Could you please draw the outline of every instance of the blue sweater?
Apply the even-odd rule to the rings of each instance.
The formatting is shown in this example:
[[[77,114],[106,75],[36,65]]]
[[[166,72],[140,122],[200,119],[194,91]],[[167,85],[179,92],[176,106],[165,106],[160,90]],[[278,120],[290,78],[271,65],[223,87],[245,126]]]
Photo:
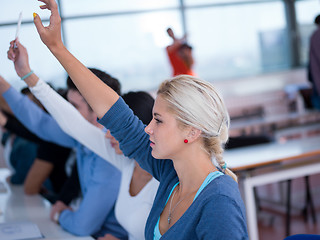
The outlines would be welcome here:
[[[121,173],[116,168],[68,135],[62,130],[54,119],[26,97],[11,87],[3,95],[15,115],[28,129],[39,137],[47,141],[53,142],[62,146],[76,149],[79,178],[83,197],[81,204],[77,211],[64,210],[59,217],[59,222],[62,227],[73,234],[81,236],[86,236],[90,235],[99,236],[109,233],[121,239],[127,239],[125,230],[120,226],[115,217],[114,208],[119,189]]]
[[[237,183],[228,175],[224,175],[215,179],[206,186],[179,220],[163,235],[161,239],[171,239],[179,240],[194,239],[227,240],[248,239],[246,223],[245,208],[241,198]],[[149,137],[144,131],[144,125],[132,112],[124,102],[122,98],[118,100],[99,122],[104,125],[119,142],[121,149],[125,155],[136,160],[142,167],[160,181],[160,185],[147,221],[145,232],[146,239],[152,240],[156,223],[165,206],[166,201],[173,186],[179,181],[171,160],[165,159],[160,160],[152,157]]]

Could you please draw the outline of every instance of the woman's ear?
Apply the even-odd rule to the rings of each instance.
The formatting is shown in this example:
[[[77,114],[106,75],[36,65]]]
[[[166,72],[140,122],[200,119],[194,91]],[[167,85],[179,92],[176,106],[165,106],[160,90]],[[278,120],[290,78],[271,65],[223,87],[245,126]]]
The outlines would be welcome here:
[[[191,127],[188,134],[187,133],[187,138],[190,143],[196,140],[200,137],[201,133],[202,133],[201,130],[197,129],[193,127]]]

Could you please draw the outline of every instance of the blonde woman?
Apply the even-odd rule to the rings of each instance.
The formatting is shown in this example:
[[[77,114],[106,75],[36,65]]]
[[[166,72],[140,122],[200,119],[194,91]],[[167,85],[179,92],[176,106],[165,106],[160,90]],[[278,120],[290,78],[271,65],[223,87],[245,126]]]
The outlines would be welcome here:
[[[125,155],[136,160],[139,165],[160,181],[159,187],[150,213],[146,224],[145,235],[146,239],[233,239],[248,239],[246,224],[245,210],[234,174],[226,167],[222,155],[223,151],[222,144],[228,140],[229,117],[225,106],[221,98],[211,84],[193,77],[182,75],[166,81],[160,86],[153,110],[153,119],[146,128],[134,115],[119,95],[105,85],[96,77],[67,50],[61,40],[60,19],[56,2],[52,0],[41,0],[44,4],[41,8],[51,10],[50,26],[43,27],[40,17],[34,13],[34,22],[42,40],[62,65],[97,115],[101,122],[120,143],[120,147]]]

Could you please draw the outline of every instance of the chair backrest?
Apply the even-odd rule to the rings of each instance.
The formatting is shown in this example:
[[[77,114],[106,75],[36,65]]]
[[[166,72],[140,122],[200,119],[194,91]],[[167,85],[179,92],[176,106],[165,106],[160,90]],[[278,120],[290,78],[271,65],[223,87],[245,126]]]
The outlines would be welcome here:
[[[289,236],[284,239],[285,240],[320,240],[320,235],[306,234],[297,234],[295,235]]]
[[[266,135],[250,135],[248,136],[242,136],[234,137],[230,137],[225,147],[226,149],[230,149],[248,146],[266,143],[268,143],[272,141],[272,138]]]

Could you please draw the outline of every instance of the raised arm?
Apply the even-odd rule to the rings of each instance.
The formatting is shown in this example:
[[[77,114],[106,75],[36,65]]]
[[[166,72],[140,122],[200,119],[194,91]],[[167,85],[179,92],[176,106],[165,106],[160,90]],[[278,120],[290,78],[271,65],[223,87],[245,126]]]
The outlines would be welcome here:
[[[62,130],[67,134],[81,143],[103,158],[111,163],[121,170],[125,161],[130,161],[122,155],[118,155],[111,146],[110,141],[105,137],[105,133],[85,119],[76,108],[62,97],[45,82],[38,78],[34,72],[31,76],[26,78],[25,81],[33,94],[42,104],[51,115],[57,122]],[[7,57],[14,61],[15,65],[15,70],[19,76],[31,71],[28,61],[28,54],[26,49],[20,42],[16,42],[16,48],[14,48],[14,41],[11,41]]]
[[[51,116],[45,112],[37,105],[33,102],[27,97],[17,91],[6,81],[2,78],[0,78],[0,92],[8,104],[14,114],[20,122],[24,124],[27,129],[36,135],[43,140],[53,142],[59,145],[67,147],[74,147],[75,143],[75,140],[64,132],[62,130]]]
[[[61,64],[67,72],[83,96],[92,108],[99,118],[101,118],[119,98],[118,94],[106,85],[70,53],[64,45],[61,39],[61,20],[55,0],[38,0],[45,4],[39,7],[42,9],[47,9],[51,11],[50,22],[49,26],[44,27],[38,14],[34,14],[34,22],[38,32],[42,41],[49,49]]]

